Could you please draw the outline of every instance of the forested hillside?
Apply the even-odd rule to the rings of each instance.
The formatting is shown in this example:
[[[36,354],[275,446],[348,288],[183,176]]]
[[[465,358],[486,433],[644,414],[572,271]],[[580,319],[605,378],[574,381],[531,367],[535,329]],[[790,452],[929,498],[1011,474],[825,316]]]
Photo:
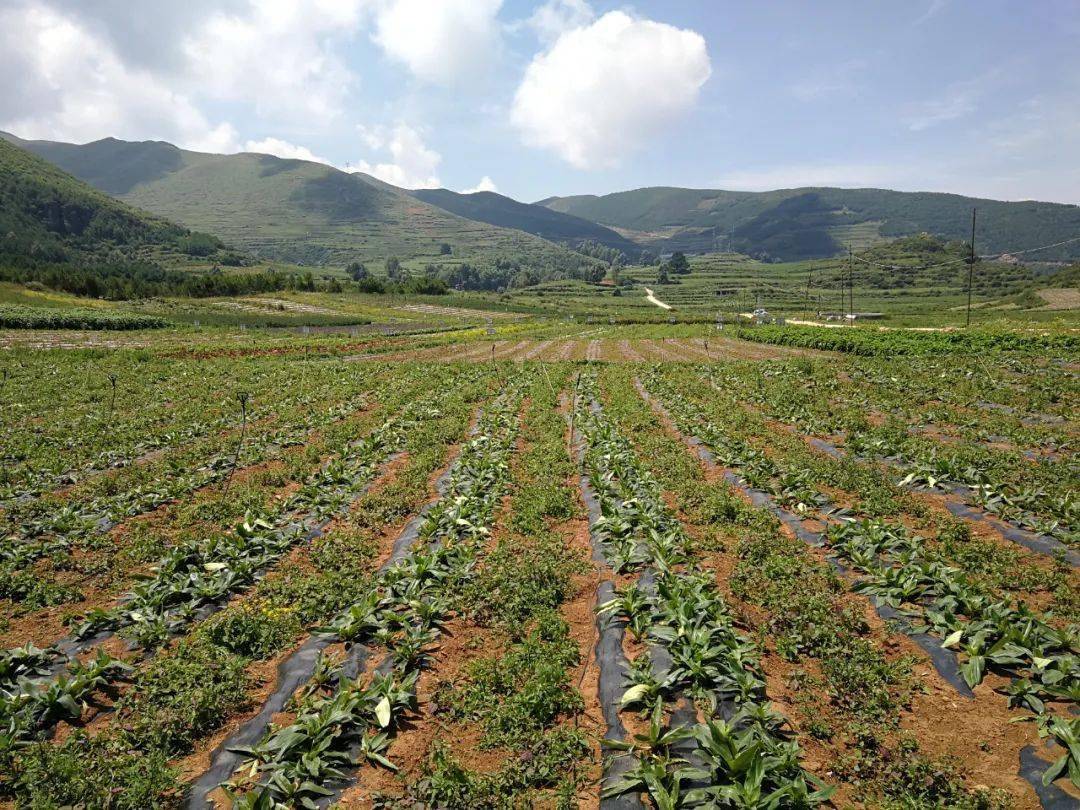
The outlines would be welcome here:
[[[0,256],[6,264],[107,261],[149,259],[167,254],[238,259],[226,253],[220,240],[206,234],[194,232],[118,201],[61,171],[46,161],[0,138]]]

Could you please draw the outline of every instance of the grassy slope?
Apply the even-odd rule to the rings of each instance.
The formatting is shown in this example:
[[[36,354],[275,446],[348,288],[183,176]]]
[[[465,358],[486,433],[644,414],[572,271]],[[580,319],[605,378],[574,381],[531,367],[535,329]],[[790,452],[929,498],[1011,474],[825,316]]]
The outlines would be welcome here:
[[[101,188],[119,194],[124,200],[197,229],[212,232],[232,244],[264,257],[308,264],[344,265],[353,260],[377,261],[394,254],[404,259],[427,258],[437,262],[443,241],[452,245],[456,257],[482,261],[504,256],[525,257],[535,265],[577,263],[578,259],[564,248],[525,233],[467,220],[411,197],[408,193],[362,174],[349,174],[321,164],[248,153],[228,156],[191,152],[158,142],[131,143],[108,139],[85,145],[25,142],[26,147]]]
[[[744,251],[763,249],[786,259],[833,255],[851,241],[856,248],[877,240],[926,231],[950,239],[969,238],[972,207],[980,209],[977,241],[981,251],[994,252],[1022,249],[1070,238],[1080,231],[1080,207],[1042,202],[1004,202],[937,193],[913,193],[874,189],[809,188],[762,192],[739,192],[655,187],[606,195],[556,198],[540,201],[549,208],[621,229],[637,241],[659,249],[705,250],[727,247],[734,228],[735,246]],[[1080,242],[1037,255],[1041,260],[1080,258]]]
[[[612,230],[580,217],[565,214],[540,205],[523,203],[493,192],[458,193],[445,189],[423,189],[412,192],[413,196],[460,216],[502,227],[516,228],[552,241],[576,246],[586,241],[592,241],[622,251],[632,258],[640,254],[640,247]]]

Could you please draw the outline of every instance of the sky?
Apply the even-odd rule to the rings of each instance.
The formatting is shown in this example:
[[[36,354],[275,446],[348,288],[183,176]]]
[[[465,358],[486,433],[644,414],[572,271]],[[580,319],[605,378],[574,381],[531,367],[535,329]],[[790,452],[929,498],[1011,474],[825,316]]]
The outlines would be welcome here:
[[[0,0],[0,128],[24,138],[86,142],[110,136],[128,140],[165,140],[186,148],[214,152],[254,151],[308,159],[369,173],[398,186],[498,191],[522,200],[661,185],[752,190],[818,185],[945,191],[983,197],[1080,203],[1080,0],[643,0],[630,4],[592,0],[193,0],[134,3],[129,0]]]

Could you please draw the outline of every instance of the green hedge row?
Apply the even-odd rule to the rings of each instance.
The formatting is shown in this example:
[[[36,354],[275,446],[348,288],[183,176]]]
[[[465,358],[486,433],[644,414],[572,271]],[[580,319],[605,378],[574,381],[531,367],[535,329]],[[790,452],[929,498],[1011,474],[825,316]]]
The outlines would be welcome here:
[[[1077,351],[1080,347],[1080,338],[1070,335],[1047,335],[1012,332],[961,331],[941,332],[924,332],[862,328],[843,329],[839,328],[780,326],[762,326],[737,330],[738,336],[747,340],[764,343],[842,352],[865,356],[922,355],[950,353],[1013,352]]]
[[[128,313],[79,309],[45,309],[21,306],[0,306],[0,328],[13,329],[76,329],[99,330],[130,330],[163,328],[171,325],[169,321],[161,317]]]

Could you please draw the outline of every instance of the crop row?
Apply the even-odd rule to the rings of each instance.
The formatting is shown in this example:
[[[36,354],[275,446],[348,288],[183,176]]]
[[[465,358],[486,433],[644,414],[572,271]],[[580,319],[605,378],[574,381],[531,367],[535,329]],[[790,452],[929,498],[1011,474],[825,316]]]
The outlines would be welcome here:
[[[907,362],[902,368],[876,360],[858,360],[843,364],[800,361],[770,365],[754,374],[725,374],[725,383],[738,386],[742,396],[750,396],[779,417],[815,434],[868,431],[878,419],[893,429],[906,428],[911,432],[938,433],[943,440],[982,443],[988,448],[1012,445],[1022,454],[1037,458],[1036,450],[1067,452],[1073,441],[1061,416],[1047,411],[1068,411],[1068,403],[1074,399],[1075,384],[1050,368],[1041,370],[1042,385],[1034,385],[1029,378],[1015,382],[1018,371],[1000,362],[991,367],[985,360],[956,367],[925,359]]]
[[[821,327],[764,326],[738,330],[738,337],[757,342],[841,352],[869,356],[921,355],[951,353],[1018,352],[1028,354],[1041,354],[1047,352],[1067,353],[1080,348],[1080,342],[1072,336],[1026,335],[1015,332],[942,332],[880,331],[872,329],[840,329]]]
[[[977,745],[983,707],[1000,712],[992,697],[978,696],[978,709],[961,702],[941,679],[917,675],[917,646],[871,615],[865,598],[855,594],[818,550],[789,531],[804,524],[715,464],[703,446],[679,432],[653,396],[644,396],[633,369],[609,367],[600,374],[607,410],[625,436],[631,436],[644,467],[655,477],[692,538],[698,567],[715,571],[717,585],[760,646],[771,689],[796,729],[809,766],[816,773],[826,773],[837,788],[835,806],[955,807],[999,810],[1009,806],[1007,795],[1026,796],[1030,789],[1014,776],[1017,749],[1014,744]],[[927,723],[956,730],[946,746],[922,731]],[[688,383],[690,392],[698,392],[691,371],[665,370],[672,381]],[[702,393],[704,405],[727,415],[731,410]]]
[[[631,741],[611,743],[612,747],[636,756],[636,764],[603,790],[606,797],[645,790],[659,807],[699,806],[726,807],[753,806],[767,797],[776,806],[810,806],[826,800],[831,793],[799,766],[799,746],[782,732],[785,721],[767,703],[757,647],[737,627],[709,575],[688,569],[689,539],[664,502],[656,482],[640,468],[630,444],[618,434],[597,403],[592,381],[585,377],[579,390],[577,418],[586,442],[585,462],[590,482],[599,500],[602,517],[592,528],[600,537],[605,555],[615,571],[648,570],[638,581],[618,590],[615,598],[599,608],[625,620],[633,635],[652,644],[653,653],[643,653],[633,660],[622,706],[642,706],[650,721]],[[679,714],[689,722],[664,725],[664,706],[684,693],[694,698],[706,715],[703,724],[684,711]]]
[[[160,329],[171,325],[169,321],[161,317],[104,310],[74,309],[64,309],[50,310],[34,307],[24,307],[13,305],[0,306],[0,328],[11,329],[137,330],[144,329]]]
[[[1076,628],[1059,629],[1024,605],[997,597],[956,568],[925,552],[923,541],[906,530],[902,524],[868,520],[865,516],[838,508],[816,488],[810,470],[789,468],[718,426],[703,411],[664,382],[661,375],[652,375],[647,382],[683,432],[701,438],[721,465],[737,472],[749,485],[774,497],[793,517],[829,524],[828,547],[844,562],[867,575],[854,588],[879,598],[882,604],[905,608],[906,615],[918,621],[909,628],[911,633],[928,633],[938,638],[943,647],[956,650],[963,660],[958,669],[970,687],[981,683],[988,667],[1013,681],[1006,691],[1010,704],[1035,711],[1041,727],[1060,736],[1071,733],[1069,721],[1046,714],[1046,701],[1077,702],[1080,671]],[[1044,775],[1047,782],[1058,776],[1064,761]],[[1067,760],[1076,752],[1068,748]]]
[[[367,589],[378,535],[427,500],[432,472],[443,463],[448,446],[464,432],[470,403],[482,396],[490,378],[478,369],[449,375],[460,384],[440,398],[440,417],[418,421],[406,435],[403,464],[388,469],[377,490],[360,496],[345,515],[336,516],[324,533],[301,545],[238,598],[161,649],[144,654],[132,673],[117,673],[121,680],[104,690],[114,697],[109,707],[97,693],[87,696],[95,729],[89,734],[77,728],[89,719],[62,718],[75,727],[58,742],[22,741],[0,771],[0,793],[18,795],[20,806],[62,801],[73,805],[130,808],[177,805],[183,795],[179,770],[166,762],[189,753],[205,735],[248,707],[259,677],[256,661],[269,659],[304,636],[304,627],[324,623]]]
[[[477,426],[477,435],[464,446],[451,474],[446,493],[420,524],[417,539],[421,546],[386,567],[370,591],[320,631],[345,642],[362,655],[362,645],[386,649],[386,656],[369,678],[350,678],[323,660],[306,687],[295,697],[295,721],[280,728],[271,728],[260,742],[243,752],[249,759],[231,787],[234,808],[262,808],[306,806],[335,793],[327,785],[344,780],[346,768],[368,761],[391,768],[395,767],[386,755],[391,735],[414,704],[414,690],[422,667],[450,614],[448,591],[469,578],[488,535],[498,502],[506,488],[518,422],[519,389],[512,388],[484,412]]]
[[[76,543],[101,533],[124,520],[150,511],[162,505],[182,498],[200,489],[225,480],[237,469],[259,463],[272,451],[302,445],[312,432],[348,418],[369,401],[371,395],[365,391],[327,408],[301,411],[289,423],[241,437],[237,437],[231,448],[223,447],[196,464],[175,468],[172,463],[165,465],[147,480],[140,480],[133,486],[105,491],[82,502],[67,498],[59,504],[32,501],[4,512],[5,535],[0,546],[0,557],[8,570],[17,570],[43,556],[67,549]]]
[[[119,608],[91,613],[76,631],[76,638],[100,640],[102,632],[126,627],[142,646],[158,646],[227,596],[249,586],[259,574],[297,542],[310,536],[311,532],[352,501],[401,442],[404,432],[418,419],[433,417],[429,404],[417,403],[402,417],[390,419],[365,438],[350,445],[341,456],[325,466],[275,514],[252,516],[232,534],[176,546],[157,568],[157,572],[124,598]],[[55,668],[58,649],[39,650],[28,646],[3,652],[19,675],[6,690],[5,704],[0,705],[0,718],[17,741],[58,719],[78,719],[82,709],[78,701],[131,669],[100,654],[91,672],[76,661],[66,664],[68,672],[50,681],[32,680],[30,675],[47,675]],[[83,645],[71,645],[74,651]]]
[[[293,410],[317,407],[328,398],[324,392],[278,386],[258,397],[248,399],[243,414],[237,399],[208,413],[207,403],[199,402],[192,413],[171,413],[168,428],[149,431],[141,419],[131,424],[120,424],[106,412],[94,416],[84,425],[73,424],[67,439],[55,435],[35,438],[33,432],[22,426],[13,431],[23,440],[30,439],[34,446],[16,451],[14,443],[6,457],[11,463],[5,476],[3,503],[25,512],[30,501],[45,492],[80,483],[97,472],[115,470],[150,461],[165,451],[177,448],[190,453],[191,443],[218,433],[220,441],[240,431],[242,422],[251,427],[264,420],[271,421]],[[51,452],[78,450],[84,460],[56,469],[39,456],[46,441]],[[102,447],[95,455],[89,455],[87,451],[101,443]],[[68,418],[68,414],[59,414],[49,419]],[[352,385],[360,383],[361,379],[354,379]],[[23,464],[15,462],[19,456]]]
[[[75,634],[84,639],[104,631],[131,627],[131,634],[144,646],[158,645],[197,616],[197,610],[248,586],[260,571],[283,555],[292,546],[310,537],[334,515],[346,508],[372,479],[379,467],[401,448],[406,433],[420,420],[438,417],[432,395],[409,404],[399,416],[390,417],[367,436],[348,445],[307,480],[300,489],[278,505],[273,512],[251,515],[231,533],[192,541],[174,547],[155,568],[155,573],[122,599],[120,608],[89,613]]]
[[[904,471],[903,485],[954,492],[963,496],[968,503],[1033,532],[1054,537],[1075,546],[1080,530],[1080,503],[1076,496],[1075,478],[1067,464],[1036,464],[991,450],[967,446],[952,447],[911,433],[900,425],[860,429],[849,423],[843,446],[854,453],[900,466]],[[815,423],[802,405],[785,405],[783,400],[751,386],[742,386],[743,394],[771,415],[788,423],[814,427]],[[710,381],[721,394],[732,396],[726,384],[733,382],[731,374]]]

